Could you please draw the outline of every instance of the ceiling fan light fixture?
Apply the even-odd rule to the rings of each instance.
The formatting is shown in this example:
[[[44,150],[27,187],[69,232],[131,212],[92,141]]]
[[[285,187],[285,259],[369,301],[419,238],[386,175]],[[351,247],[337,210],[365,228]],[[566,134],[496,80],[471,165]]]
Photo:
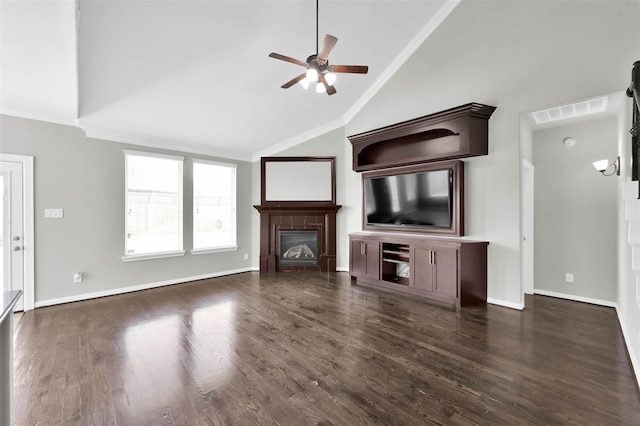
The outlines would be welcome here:
[[[299,83],[305,90],[309,88],[310,82],[310,80],[306,77],[301,80],[300,81]]]
[[[329,72],[328,72],[325,74],[325,78],[327,82],[330,86],[333,86],[336,80],[336,74]]]
[[[318,74],[317,70],[313,68],[309,68],[306,73],[306,79],[307,79],[311,82],[317,82],[318,80]]]
[[[325,35],[321,49],[319,48],[318,27],[318,0],[316,0],[316,49],[315,53],[307,57],[306,61],[303,61],[273,52],[267,56],[306,68],[306,71],[290,80],[281,86],[284,89],[289,88],[299,82],[306,90],[312,83],[316,83],[316,93],[325,93],[331,96],[337,92],[334,86],[336,78],[335,73],[341,73],[364,74],[368,73],[368,66],[360,65],[329,65],[328,59],[331,52],[338,41],[337,37],[327,34]]]

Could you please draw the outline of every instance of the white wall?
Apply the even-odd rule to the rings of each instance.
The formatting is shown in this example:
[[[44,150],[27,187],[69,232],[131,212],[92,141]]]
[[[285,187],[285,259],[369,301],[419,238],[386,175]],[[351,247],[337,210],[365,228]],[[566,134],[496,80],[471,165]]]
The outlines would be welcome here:
[[[601,159],[614,159],[617,154],[617,121],[615,116],[533,132],[533,161],[535,172],[535,293],[569,295],[574,299],[591,301],[612,306],[617,298],[617,194],[618,180],[616,176],[604,177],[594,169],[592,162]],[[572,148],[562,144],[563,137],[573,137],[577,142]],[[566,272],[574,275],[574,283],[564,281]]]
[[[89,295],[118,293],[129,288],[170,281],[179,282],[197,277],[248,269],[251,262],[243,260],[243,253],[251,253],[250,214],[251,168],[249,163],[222,159],[227,162],[238,164],[237,173],[238,251],[209,254],[192,255],[188,252],[192,248],[191,157],[216,160],[212,157],[165,151],[101,140],[86,138],[82,130],[74,127],[0,115],[1,153],[29,155],[34,157],[35,191],[35,306],[56,302],[82,299]],[[123,262],[120,258],[124,255],[125,185],[124,149],[161,152],[184,156],[184,247],[187,253],[182,257],[131,262]],[[64,208],[64,219],[44,219],[44,208]],[[84,272],[84,282],[74,285],[72,278],[74,272]]]
[[[636,195],[630,197],[640,196],[638,182],[631,182],[631,137],[629,131],[632,121],[632,102],[630,98],[626,98],[617,118],[618,144],[618,150],[620,154],[622,167],[617,200],[617,217],[618,221],[617,238],[618,261],[617,266],[618,277],[617,296],[617,311],[622,330],[624,334],[628,353],[635,370],[636,378],[640,384],[640,272],[632,270],[632,247],[629,242],[629,223],[626,219],[626,208],[622,194],[625,189]]]

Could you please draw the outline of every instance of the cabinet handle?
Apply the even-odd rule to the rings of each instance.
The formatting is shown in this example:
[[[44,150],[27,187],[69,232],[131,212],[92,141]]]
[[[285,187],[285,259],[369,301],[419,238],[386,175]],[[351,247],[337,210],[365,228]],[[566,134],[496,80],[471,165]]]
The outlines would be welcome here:
[[[366,243],[361,243],[361,255],[366,255]]]
[[[435,264],[435,252],[432,250],[428,251],[430,252],[430,264],[433,265]]]

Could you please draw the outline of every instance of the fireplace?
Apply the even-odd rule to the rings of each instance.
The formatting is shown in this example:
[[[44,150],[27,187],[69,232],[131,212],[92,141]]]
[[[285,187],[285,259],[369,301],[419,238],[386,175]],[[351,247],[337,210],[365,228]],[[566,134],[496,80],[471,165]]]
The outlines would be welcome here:
[[[254,206],[260,215],[260,272],[302,272],[309,271],[336,272],[336,213],[342,207],[336,203],[335,176],[335,157],[261,157],[261,204]]]
[[[305,203],[290,203],[289,205],[269,206],[254,206],[260,213],[260,272],[309,271],[336,272],[336,212],[342,206],[336,205],[328,205],[322,206]],[[285,252],[290,249],[289,255],[285,256]]]
[[[280,230],[278,240],[279,252],[279,256],[278,260],[280,265],[317,265],[318,261],[318,240],[317,231],[299,230]]]

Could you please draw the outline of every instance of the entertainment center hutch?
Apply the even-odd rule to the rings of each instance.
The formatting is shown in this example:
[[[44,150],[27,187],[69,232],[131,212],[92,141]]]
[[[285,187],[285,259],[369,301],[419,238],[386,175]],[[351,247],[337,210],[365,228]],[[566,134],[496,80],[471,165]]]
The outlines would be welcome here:
[[[427,226],[415,224],[369,223],[363,193],[363,231],[349,234],[350,276],[357,282],[423,297],[458,310],[467,305],[486,303],[487,291],[487,242],[462,239],[464,235],[464,163],[459,159],[488,154],[488,121],[496,108],[478,103],[471,103],[437,113],[348,137],[353,148],[353,171],[363,172],[363,183],[366,178],[390,176],[448,168],[453,171],[449,203],[450,211],[450,226]]]

